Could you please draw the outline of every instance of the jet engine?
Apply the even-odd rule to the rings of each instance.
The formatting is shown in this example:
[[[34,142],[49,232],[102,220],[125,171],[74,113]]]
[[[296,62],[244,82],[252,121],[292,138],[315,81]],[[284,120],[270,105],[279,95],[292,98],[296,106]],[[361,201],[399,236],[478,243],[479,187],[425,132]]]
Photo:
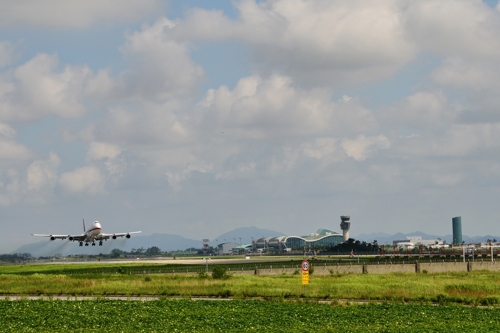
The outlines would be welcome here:
[[[116,235],[113,235],[112,238],[113,239],[115,240],[117,237]]]
[[[72,241],[75,239],[73,237],[69,237],[69,240]]]
[[[56,239],[54,236],[50,236],[50,240],[53,241]]]
[[[127,234],[126,237],[128,239],[131,237],[130,234]]]

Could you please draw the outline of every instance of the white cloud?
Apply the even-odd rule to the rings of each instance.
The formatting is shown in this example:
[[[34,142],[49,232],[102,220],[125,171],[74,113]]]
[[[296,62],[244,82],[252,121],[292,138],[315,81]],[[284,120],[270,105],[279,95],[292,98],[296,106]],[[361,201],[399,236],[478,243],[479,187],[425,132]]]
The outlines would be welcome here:
[[[7,164],[0,161],[0,205],[9,206],[21,203],[27,205],[34,205],[39,206],[48,204],[53,196],[53,191],[57,183],[58,178],[57,171],[60,161],[59,157],[55,153],[51,153],[47,159],[37,159],[31,162],[32,155],[22,161],[10,159],[8,163],[11,167],[2,168],[2,164]],[[0,150],[4,147],[0,143]]]
[[[15,164],[21,161],[26,161],[34,157],[35,154],[29,148],[24,145],[20,144],[15,141],[16,131],[10,126],[4,123],[0,123],[0,169],[2,165],[11,165]]]
[[[37,191],[44,187],[48,187],[49,189],[53,189],[57,182],[57,169],[61,162],[59,157],[55,154],[51,153],[48,160],[38,160],[34,162],[28,167],[27,172],[27,189],[30,191]]]
[[[382,149],[388,149],[390,146],[390,142],[387,137],[383,135],[379,135],[374,137],[367,137],[363,135],[358,135],[355,140],[346,139],[342,140],[341,144],[343,148],[347,155],[353,158],[358,161],[362,161],[367,158],[377,150]]]
[[[395,103],[386,110],[382,118],[385,123],[400,125],[404,125],[410,128],[431,131],[437,130],[441,131],[446,128],[458,118],[461,112],[461,107],[458,105],[451,105],[443,92],[436,91],[432,92],[428,91],[421,91],[403,98],[403,99]]]
[[[252,0],[245,0],[235,4],[240,12],[239,19],[230,20],[215,11],[193,10],[185,23],[180,25],[174,32],[179,38],[194,39],[229,39],[244,42],[251,46],[256,62],[266,68],[270,67],[273,71],[280,70],[295,81],[310,84],[320,83],[325,85],[344,86],[357,82],[365,82],[390,76],[399,68],[413,59],[415,52],[415,47],[405,34],[401,19],[403,4],[397,1],[372,2],[360,1],[316,1],[284,0],[268,1],[257,3]]]
[[[87,154],[87,159],[94,162],[102,163],[107,171],[111,175],[121,175],[125,168],[126,164],[124,158],[120,157],[122,149],[116,145],[107,143],[97,142],[91,142]]]
[[[304,155],[310,158],[321,160],[328,156],[332,155],[339,147],[338,140],[334,138],[317,138],[314,142],[310,142],[302,144],[302,151]]]
[[[276,75],[264,80],[257,76],[248,77],[240,80],[234,90],[230,91],[227,87],[223,86],[215,90],[210,90],[201,105],[208,109],[204,117],[206,125],[214,126],[214,120],[219,129],[230,136],[244,137],[248,139],[267,139],[285,137],[297,137],[311,135],[320,135],[327,132],[333,132],[338,135],[360,131],[373,130],[376,126],[371,111],[352,101],[336,103],[332,102],[330,93],[323,90],[302,90],[293,87],[291,78]]]
[[[2,123],[0,121],[0,139],[13,139],[16,135],[17,134],[15,130],[10,126],[8,124]]]
[[[19,172],[15,169],[8,169],[8,170],[0,172],[0,205],[9,206],[21,199],[22,187]]]
[[[122,154],[122,149],[118,146],[114,144],[93,141],[89,145],[87,152],[87,159],[88,165],[78,168],[73,171],[64,173],[59,178],[59,185],[66,191],[72,194],[81,194],[93,196],[109,193],[106,188],[109,185],[115,185],[123,175],[126,168],[126,161]]]
[[[442,0],[438,1],[428,0],[411,1],[404,15],[404,27],[422,49],[446,56],[453,56],[460,55],[470,57],[479,57],[483,59],[496,59],[500,54],[500,14],[481,1],[475,0]]]
[[[170,170],[165,172],[165,176],[167,177],[169,185],[176,191],[180,191],[182,187],[181,182],[190,176],[193,171],[203,173],[207,173],[213,171],[213,166],[209,164],[198,164],[200,163],[195,164],[191,163],[185,167],[181,170]]]
[[[146,16],[158,7],[157,0],[143,0],[139,2],[132,0],[88,0],[84,1],[76,0],[47,0],[42,2],[35,0],[24,0],[22,1],[4,1],[0,2],[0,26],[23,26],[73,28],[85,28],[97,21],[135,20]]]
[[[468,109],[463,115],[463,119],[469,122],[495,122],[500,120],[498,110],[500,107],[500,64],[497,60],[493,61],[481,60],[468,60],[464,58],[456,57],[451,57],[446,59],[438,69],[436,69],[432,75],[433,79],[444,88],[456,90],[462,95],[467,97]]]
[[[115,145],[106,143],[98,142],[91,142],[87,155],[91,160],[110,159],[116,159],[121,153],[122,149]]]
[[[141,105],[139,110],[134,109],[130,110],[123,108],[111,108],[108,113],[108,117],[102,127],[97,131],[96,135],[101,140],[118,143],[122,145],[140,146],[152,144],[173,144],[186,143],[192,135],[188,121],[184,115],[176,115],[168,105],[162,104],[153,104],[147,103]]]
[[[63,189],[72,194],[84,194],[93,196],[103,194],[105,193],[105,188],[106,178],[99,169],[97,166],[84,166],[73,171],[64,173],[59,178],[59,183]]]
[[[18,67],[10,73],[0,76],[0,119],[11,121],[27,121],[39,119],[47,115],[52,114],[67,118],[73,118],[81,116],[87,111],[83,102],[85,98],[89,96],[88,87],[102,81],[105,74],[101,73],[95,79],[92,72],[88,67],[78,67],[66,66],[63,70],[58,70],[59,62],[57,56],[50,56],[46,54],[39,54],[28,62]]]
[[[189,48],[187,42],[179,42],[171,38],[164,32],[175,27],[173,22],[165,18],[157,21],[151,26],[144,26],[140,32],[136,32],[127,36],[127,43],[122,47],[122,51],[129,62],[130,66],[121,79],[127,96],[143,98],[147,100],[163,102],[176,98],[183,98],[190,97],[196,90],[198,84],[204,73],[202,68],[191,60],[189,53]]]

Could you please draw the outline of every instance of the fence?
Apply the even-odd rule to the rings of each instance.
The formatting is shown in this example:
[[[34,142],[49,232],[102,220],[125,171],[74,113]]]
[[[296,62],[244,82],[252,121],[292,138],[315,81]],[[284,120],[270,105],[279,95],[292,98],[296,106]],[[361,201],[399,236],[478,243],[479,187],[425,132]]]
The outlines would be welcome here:
[[[481,270],[500,271],[500,262],[496,261],[455,262],[437,261],[431,261],[427,262],[401,263],[380,263],[341,265],[313,265],[315,275],[344,274],[359,274],[363,273],[370,274],[409,273],[427,273],[450,272],[468,272]],[[274,268],[259,269],[255,270],[255,275],[270,275],[291,274],[296,273],[297,269],[276,267]]]

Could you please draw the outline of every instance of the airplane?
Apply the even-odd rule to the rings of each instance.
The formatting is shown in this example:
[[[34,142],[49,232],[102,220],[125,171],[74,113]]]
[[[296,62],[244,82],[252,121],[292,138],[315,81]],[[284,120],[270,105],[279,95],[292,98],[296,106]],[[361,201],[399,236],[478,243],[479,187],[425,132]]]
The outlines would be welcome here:
[[[126,237],[127,239],[131,237],[131,234],[141,233],[141,231],[137,231],[124,233],[118,233],[108,234],[102,233],[102,228],[100,222],[96,221],[92,222],[92,227],[88,230],[86,230],[85,223],[83,219],[83,225],[84,233],[79,235],[65,235],[43,234],[31,234],[32,236],[45,237],[50,237],[50,241],[53,241],[57,239],[61,239],[62,240],[67,239],[70,241],[78,241],[81,247],[85,242],[85,246],[88,246],[90,242],[94,246],[96,245],[95,241],[99,241],[99,246],[103,246],[103,240],[114,239],[121,237]]]

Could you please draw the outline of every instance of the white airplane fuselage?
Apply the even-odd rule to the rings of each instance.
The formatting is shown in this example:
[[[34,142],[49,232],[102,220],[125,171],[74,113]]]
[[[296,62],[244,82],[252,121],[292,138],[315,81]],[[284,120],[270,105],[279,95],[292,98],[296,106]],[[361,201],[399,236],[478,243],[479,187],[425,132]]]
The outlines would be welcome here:
[[[91,228],[85,232],[85,237],[84,242],[91,242],[95,240],[97,236],[101,234],[102,229],[101,225],[98,221],[94,221]]]

